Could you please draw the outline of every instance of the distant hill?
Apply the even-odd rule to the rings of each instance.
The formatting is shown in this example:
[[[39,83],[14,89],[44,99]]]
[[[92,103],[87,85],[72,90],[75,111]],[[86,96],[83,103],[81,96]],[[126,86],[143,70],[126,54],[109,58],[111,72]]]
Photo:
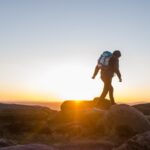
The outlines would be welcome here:
[[[27,102],[29,101],[14,102],[16,101],[12,102],[11,103],[11,104],[9,102],[4,104],[5,106],[2,107],[9,107],[9,105],[11,105],[10,107],[12,107],[12,103],[13,105],[14,103],[14,107],[18,107],[19,106],[20,108],[21,105],[26,106],[40,106],[47,107],[53,110],[60,110],[60,107],[62,103],[61,101],[51,102],[45,102],[44,101],[42,102],[43,101],[39,102],[34,101],[36,102],[31,101]],[[7,103],[8,106],[6,106]],[[4,103],[0,103],[1,104],[2,104]]]
[[[30,106],[32,105],[28,105],[14,104],[10,104],[0,103],[0,110],[11,109],[22,109],[20,110],[27,109],[47,109],[48,111],[49,108],[41,106],[36,105]]]

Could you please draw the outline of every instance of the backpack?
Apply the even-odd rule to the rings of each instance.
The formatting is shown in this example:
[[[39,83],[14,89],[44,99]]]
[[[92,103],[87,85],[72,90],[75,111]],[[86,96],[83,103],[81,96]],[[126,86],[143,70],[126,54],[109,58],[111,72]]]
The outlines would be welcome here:
[[[110,57],[111,59],[112,53],[108,51],[104,51],[101,55],[98,60],[98,66],[101,67],[106,68],[107,66],[108,68]]]

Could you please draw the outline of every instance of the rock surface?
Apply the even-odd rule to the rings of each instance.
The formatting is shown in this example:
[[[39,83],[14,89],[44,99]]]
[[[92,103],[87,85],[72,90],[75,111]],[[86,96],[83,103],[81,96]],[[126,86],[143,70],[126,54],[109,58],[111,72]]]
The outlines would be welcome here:
[[[137,135],[132,138],[119,147],[117,148],[112,149],[115,150],[150,150],[150,131],[140,134]]]
[[[41,144],[33,144],[21,145],[11,146],[3,148],[0,148],[0,150],[110,150],[115,146],[111,143],[106,141],[107,142],[100,142],[90,141],[86,141],[84,142],[77,142],[65,144],[54,145],[52,146]]]
[[[0,141],[0,147],[4,147],[8,146],[15,145],[15,142],[11,140],[6,140],[8,139],[1,138]]]
[[[111,106],[109,109],[105,109],[102,105],[102,109],[98,108],[94,108],[94,107],[83,110],[79,109],[69,109],[72,102],[66,102],[67,109],[63,109],[63,111],[59,112],[56,116],[52,121],[53,123],[55,122],[56,123],[52,125],[57,127],[53,130],[62,134],[69,134],[74,131],[76,135],[77,133],[78,135],[89,134],[93,134],[96,132],[101,134],[101,135],[125,137],[130,138],[130,137],[135,135],[135,134],[144,132],[150,130],[150,123],[146,116],[136,109],[128,105],[123,104],[115,105]],[[103,104],[105,103],[108,107],[109,106],[105,100]],[[65,102],[64,105],[65,107]]]
[[[148,150],[149,141],[150,137],[150,123],[149,116],[144,114],[137,109],[129,105],[121,104],[111,106],[110,101],[106,100],[100,100],[99,98],[95,98],[93,101],[79,102],[71,101],[73,102],[67,101],[62,104],[62,110],[58,112],[54,112],[50,111],[46,108],[39,109],[36,111],[32,108],[27,109],[21,106],[16,106],[19,108],[13,110],[3,105],[3,110],[0,111],[1,113],[0,117],[1,123],[0,127],[3,132],[0,132],[1,137],[5,137],[5,138],[0,140],[0,150],[62,150],[111,150],[116,146],[123,145],[115,149],[118,150],[124,150],[128,147],[134,149],[137,145],[143,150]],[[14,139],[15,143],[11,143],[7,140],[4,139]],[[26,144],[27,145],[16,145],[16,143]],[[42,144],[27,144],[28,143],[44,143]],[[95,105],[98,101],[100,102],[98,106]],[[43,145],[45,144],[52,144],[50,145]],[[104,141],[106,142],[99,142]]]
[[[64,101],[61,106],[61,111],[71,111],[69,110],[73,111],[86,110],[87,110],[92,108],[96,106],[97,107],[103,109],[109,109],[111,105],[110,101],[106,99],[102,100],[98,98],[100,97],[97,97],[95,98],[91,101],[74,101],[72,100],[68,101]],[[98,102],[98,106],[97,104]]]
[[[98,141],[87,141],[83,142],[78,142],[66,144],[60,145],[55,147],[56,149],[57,150],[113,150],[111,149],[115,146],[111,143],[106,141],[105,142],[103,141],[104,142]]]
[[[93,101],[98,105],[95,107],[106,110],[110,108],[111,107],[111,103],[110,100],[106,99],[101,99],[98,97],[94,98]]]
[[[126,132],[129,132],[129,134],[133,135],[137,133],[141,133],[150,130],[150,123],[146,117],[140,112],[136,109],[128,105],[122,104],[118,105],[114,105],[109,109],[111,110],[107,111],[104,121],[106,128],[107,134],[112,135],[129,136],[127,135],[128,133]]]
[[[145,117],[149,120],[150,123],[150,115],[148,116]]]
[[[74,111],[76,110],[76,111],[89,109],[93,107],[94,107],[94,102],[92,101],[77,101],[70,100],[63,102],[61,106],[61,111],[71,111],[69,110]]]
[[[105,112],[104,110],[96,109],[97,110],[91,109],[87,110],[71,111],[62,112],[59,112],[54,119],[55,120],[51,120],[50,125],[51,123],[51,128],[52,128],[54,132],[63,134],[72,135],[72,136],[77,135],[89,134],[95,132],[97,123],[96,122],[102,118],[104,116]]]
[[[133,107],[137,109],[143,113],[145,115],[150,115],[150,103],[145,103],[147,104],[141,104],[133,105]]]
[[[0,148],[0,150],[55,150],[55,149],[47,145],[41,144],[30,144],[26,145],[21,145],[11,146],[3,148]]]

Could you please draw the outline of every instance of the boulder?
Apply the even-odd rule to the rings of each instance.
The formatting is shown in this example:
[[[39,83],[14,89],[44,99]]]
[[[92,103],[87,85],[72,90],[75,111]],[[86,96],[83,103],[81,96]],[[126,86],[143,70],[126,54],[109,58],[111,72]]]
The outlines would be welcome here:
[[[106,99],[101,99],[98,97],[94,98],[93,101],[98,105],[95,107],[102,109],[106,109],[106,110],[110,108],[111,107],[111,103],[110,100]]]
[[[73,111],[86,110],[93,108],[94,107],[96,107],[102,109],[109,109],[111,105],[110,101],[106,99],[101,99],[98,97],[94,98],[94,99],[90,101],[86,101],[82,100],[83,101],[78,101],[72,100],[64,101],[61,106],[61,111],[71,111],[69,110]],[[98,102],[98,106],[97,104]]]
[[[133,105],[133,107],[137,109],[143,113],[145,115],[150,115],[150,103],[145,103],[147,104],[141,104]]]
[[[51,119],[51,123],[49,123],[54,132],[67,135],[81,135],[90,134],[94,132],[96,128],[97,122],[98,121],[104,117],[105,111],[100,109],[95,109],[93,108],[88,110],[72,111],[60,112],[52,121]]]
[[[68,100],[69,101],[64,101],[61,106],[61,111],[71,111],[69,110],[73,111],[76,111],[89,109],[93,107],[94,107],[94,101],[82,101]]]
[[[113,105],[110,109],[110,110],[106,112],[104,119],[104,123],[106,128],[106,133],[110,135],[118,135],[123,137],[124,136],[132,136],[136,134],[137,133],[141,133],[150,130],[150,123],[146,117],[140,112],[136,109],[128,105],[124,104],[119,104],[121,105]]]
[[[8,133],[12,135],[19,135],[26,132],[30,133],[34,133],[35,131],[39,131],[40,134],[51,134],[51,131],[47,124],[47,122],[57,114],[57,111],[52,110],[46,107],[38,106],[33,106],[14,104],[0,104],[0,136],[2,137],[6,137],[7,132]]]
[[[117,148],[112,149],[115,150],[150,150],[150,131],[140,134],[138,134],[130,139],[126,142]]]

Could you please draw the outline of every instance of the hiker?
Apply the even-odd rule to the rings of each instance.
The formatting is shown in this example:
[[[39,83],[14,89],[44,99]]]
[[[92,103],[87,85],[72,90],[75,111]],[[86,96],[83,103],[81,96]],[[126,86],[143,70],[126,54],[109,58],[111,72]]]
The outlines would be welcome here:
[[[100,69],[101,71],[101,78],[104,84],[103,90],[100,96],[100,100],[104,100],[108,92],[109,94],[110,100],[112,105],[116,104],[115,103],[114,96],[113,97],[113,92],[112,79],[114,75],[114,73],[116,73],[118,77],[120,82],[122,82],[121,73],[120,75],[119,66],[119,57],[121,57],[121,52],[119,50],[115,50],[109,57],[109,61],[106,63],[108,63],[105,67],[104,65],[99,63],[99,61],[101,61],[102,54],[98,61],[98,63],[95,68],[92,78],[93,79],[94,79],[99,71]],[[111,52],[105,51],[108,53],[109,53]],[[98,102],[99,104],[99,101]]]

